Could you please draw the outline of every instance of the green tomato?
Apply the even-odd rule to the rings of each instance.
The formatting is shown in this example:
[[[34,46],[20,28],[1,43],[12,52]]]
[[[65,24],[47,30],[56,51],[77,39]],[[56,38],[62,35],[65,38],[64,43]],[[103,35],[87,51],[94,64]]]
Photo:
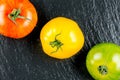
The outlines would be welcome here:
[[[101,43],[99,44],[98,44],[91,49],[88,53],[86,60],[86,64],[88,71],[92,77],[96,80],[120,80],[120,46],[117,45],[112,43]]]

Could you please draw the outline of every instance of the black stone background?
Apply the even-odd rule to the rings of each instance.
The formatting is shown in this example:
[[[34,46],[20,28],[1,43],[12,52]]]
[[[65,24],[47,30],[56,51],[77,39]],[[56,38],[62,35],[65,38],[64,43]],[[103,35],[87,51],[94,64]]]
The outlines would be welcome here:
[[[37,25],[30,35],[29,33],[27,37],[20,39],[13,39],[5,37],[1,35],[0,36],[0,80],[94,80],[90,75],[87,70],[86,67],[86,62],[85,62],[88,51],[96,44],[103,42],[112,42],[117,44],[120,45],[120,16],[120,0],[30,0],[36,8],[36,9],[38,13],[38,17],[39,19]],[[41,44],[39,40],[39,34],[41,29],[44,25],[46,23],[53,18],[58,16],[62,16],[67,17],[76,21],[80,26],[84,34],[85,38],[85,42],[84,46],[81,51],[80,51],[74,56],[68,59],[62,60],[54,59],[46,55],[42,50]]]

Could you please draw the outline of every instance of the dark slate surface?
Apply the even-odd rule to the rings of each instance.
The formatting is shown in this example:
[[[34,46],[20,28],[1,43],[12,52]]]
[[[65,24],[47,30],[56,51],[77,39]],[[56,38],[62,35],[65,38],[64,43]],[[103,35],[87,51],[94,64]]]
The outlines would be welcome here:
[[[86,64],[85,62],[86,56],[91,47],[92,47],[96,44],[102,42],[112,42],[117,44],[120,45],[120,16],[120,0],[30,0],[35,6],[37,10],[39,19],[38,23],[36,27],[31,34],[26,37],[22,39],[17,40],[9,38],[3,37],[5,36],[0,36],[0,80],[93,80],[93,79],[89,74],[86,68]],[[46,22],[53,18],[58,16],[62,16],[67,17],[76,21],[80,26],[85,36],[85,44],[82,50],[76,55],[68,59],[64,60],[59,60],[51,58],[48,56],[42,51],[41,44],[39,40],[39,34],[41,29]]]

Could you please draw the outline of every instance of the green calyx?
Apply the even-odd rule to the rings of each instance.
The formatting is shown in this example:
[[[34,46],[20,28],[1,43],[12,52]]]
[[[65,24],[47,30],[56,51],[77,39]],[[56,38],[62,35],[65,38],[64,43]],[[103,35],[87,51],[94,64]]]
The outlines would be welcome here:
[[[11,13],[9,15],[8,13],[8,18],[14,23],[16,24],[16,21],[14,21],[18,18],[30,20],[30,19],[27,18],[23,16],[20,16],[21,10],[19,9],[13,9]]]
[[[57,34],[55,37],[55,40],[50,42],[50,44],[52,48],[56,47],[56,50],[50,53],[55,53],[56,52],[60,49],[63,44],[60,40],[57,39],[57,35],[58,36],[61,34]]]
[[[98,67],[98,70],[101,75],[106,75],[108,73],[108,69],[107,66],[103,65],[102,65]]]

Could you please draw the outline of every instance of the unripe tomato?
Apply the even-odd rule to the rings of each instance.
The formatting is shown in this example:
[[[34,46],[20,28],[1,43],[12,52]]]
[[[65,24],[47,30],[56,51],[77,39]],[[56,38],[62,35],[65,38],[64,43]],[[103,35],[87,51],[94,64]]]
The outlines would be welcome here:
[[[55,58],[62,59],[68,58],[74,55],[83,47],[84,41],[84,36],[80,28],[76,22],[70,19],[63,17],[59,17],[55,18],[49,21],[42,29],[40,33],[40,38],[42,45],[43,51],[48,55]]]
[[[120,80],[120,46],[117,45],[112,43],[100,43],[102,44],[98,44],[92,48],[89,52],[87,56],[86,63],[87,68],[92,77],[96,80]]]

